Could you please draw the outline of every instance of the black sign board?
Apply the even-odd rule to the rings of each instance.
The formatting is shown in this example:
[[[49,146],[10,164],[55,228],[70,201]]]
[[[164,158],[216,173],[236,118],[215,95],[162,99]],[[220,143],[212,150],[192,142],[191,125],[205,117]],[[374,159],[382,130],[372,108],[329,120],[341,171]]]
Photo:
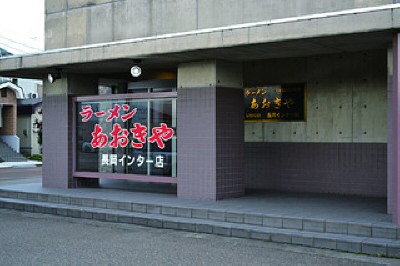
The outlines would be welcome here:
[[[245,122],[268,122],[291,121],[305,121],[306,117],[305,110],[306,107],[305,102],[305,94],[306,92],[304,83],[300,84],[286,84],[271,86],[263,86],[249,87],[244,89],[245,107]]]

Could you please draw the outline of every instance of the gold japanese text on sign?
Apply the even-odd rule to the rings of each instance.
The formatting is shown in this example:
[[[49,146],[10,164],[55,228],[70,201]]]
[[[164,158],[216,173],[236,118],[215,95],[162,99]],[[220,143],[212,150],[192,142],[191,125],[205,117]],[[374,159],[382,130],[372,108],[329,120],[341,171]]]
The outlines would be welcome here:
[[[305,108],[306,107],[305,100],[305,84],[282,84],[284,85],[248,87],[244,89],[245,107],[245,122],[268,122],[291,121],[303,121],[306,119]]]

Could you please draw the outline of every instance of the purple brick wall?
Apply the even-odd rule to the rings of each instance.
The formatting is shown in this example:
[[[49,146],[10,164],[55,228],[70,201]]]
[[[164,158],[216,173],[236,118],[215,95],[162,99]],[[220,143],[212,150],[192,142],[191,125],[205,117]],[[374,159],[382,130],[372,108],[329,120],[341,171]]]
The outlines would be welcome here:
[[[178,89],[177,108],[177,124],[179,137],[177,145],[178,197],[196,199],[208,199],[213,200],[243,195],[243,169],[241,165],[243,153],[243,118],[242,109],[236,106],[242,106],[242,91],[237,89],[215,88]]]
[[[72,172],[70,146],[70,136],[69,132],[71,127],[69,118],[68,97],[65,95],[52,95],[44,97],[43,102],[43,160],[43,187],[62,188],[66,188],[71,187],[71,178]]]
[[[195,89],[178,89],[177,106],[177,133],[179,137],[177,144],[177,159],[178,197],[184,198],[203,199],[216,199],[216,114],[216,88],[197,88]]]
[[[243,91],[240,89],[217,88],[217,110],[216,108],[217,124],[216,132],[217,134],[217,141],[216,145],[217,153],[217,199],[236,197],[242,196],[244,192],[244,160],[244,134],[243,109],[237,107],[243,105]]]
[[[245,143],[245,150],[246,157],[245,166],[246,188],[278,191],[330,193],[379,197],[387,197],[387,144],[379,143]]]
[[[75,145],[72,138],[72,134],[75,129],[73,125],[72,102],[71,98],[64,95],[54,95],[44,97],[43,102],[43,122],[45,126],[43,128],[43,187],[60,188],[93,187],[98,186],[98,179],[73,178],[72,174],[73,172],[73,145]]]

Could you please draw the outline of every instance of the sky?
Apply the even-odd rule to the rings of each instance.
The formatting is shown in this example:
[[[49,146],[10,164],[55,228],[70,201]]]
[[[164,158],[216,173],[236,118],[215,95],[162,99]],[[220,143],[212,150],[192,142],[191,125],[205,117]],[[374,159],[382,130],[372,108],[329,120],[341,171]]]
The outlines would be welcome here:
[[[30,53],[44,50],[44,0],[0,0],[0,10],[1,14],[0,27],[0,47],[5,49],[12,53],[17,54]]]

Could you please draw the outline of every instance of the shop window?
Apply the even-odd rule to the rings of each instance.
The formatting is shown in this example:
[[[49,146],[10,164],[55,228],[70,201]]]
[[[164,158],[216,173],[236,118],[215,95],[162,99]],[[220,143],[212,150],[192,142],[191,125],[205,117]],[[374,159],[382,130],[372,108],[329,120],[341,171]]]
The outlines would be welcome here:
[[[93,99],[76,102],[76,166],[75,172],[81,172],[110,173],[149,176],[176,177],[176,98],[135,98],[134,93],[130,99],[128,94],[124,94],[128,97],[124,99]]]

